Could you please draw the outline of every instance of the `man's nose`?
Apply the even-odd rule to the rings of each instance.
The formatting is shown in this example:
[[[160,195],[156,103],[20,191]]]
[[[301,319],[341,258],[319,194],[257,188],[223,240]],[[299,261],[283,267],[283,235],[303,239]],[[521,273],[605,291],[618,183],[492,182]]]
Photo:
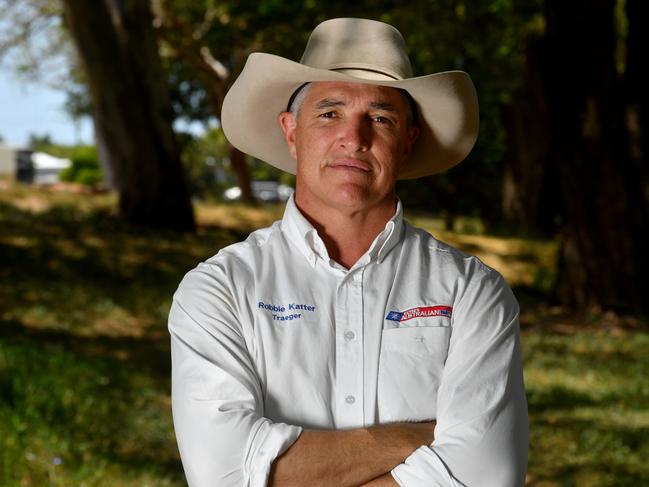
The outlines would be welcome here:
[[[340,142],[340,146],[350,152],[364,151],[369,148],[371,140],[371,126],[370,121],[360,117],[350,117],[341,125]]]

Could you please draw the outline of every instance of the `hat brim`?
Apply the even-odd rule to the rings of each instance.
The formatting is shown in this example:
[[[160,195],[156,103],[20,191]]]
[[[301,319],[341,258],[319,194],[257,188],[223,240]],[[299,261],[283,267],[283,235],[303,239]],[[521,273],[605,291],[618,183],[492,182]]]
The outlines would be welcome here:
[[[306,82],[331,81],[363,83],[405,89],[417,103],[420,133],[411,158],[399,174],[399,179],[412,179],[443,172],[461,161],[468,155],[476,140],[479,128],[478,102],[474,86],[469,76],[463,71],[450,71],[401,80],[388,80],[366,79],[334,71],[314,68],[274,55],[263,53],[253,53],[249,57],[240,75],[228,92],[222,106],[221,123],[225,135],[234,147],[291,174],[296,174],[296,162],[290,155],[280,126],[277,119],[280,113],[286,111],[288,100],[297,88]]]

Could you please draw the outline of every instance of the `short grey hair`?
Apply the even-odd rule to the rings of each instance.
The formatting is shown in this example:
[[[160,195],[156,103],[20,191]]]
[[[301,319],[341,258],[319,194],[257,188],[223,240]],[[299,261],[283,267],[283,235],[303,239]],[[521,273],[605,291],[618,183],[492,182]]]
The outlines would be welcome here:
[[[291,97],[288,104],[288,110],[296,119],[299,115],[300,110],[304,101],[305,100],[311,86],[311,82],[307,82],[298,87]]]

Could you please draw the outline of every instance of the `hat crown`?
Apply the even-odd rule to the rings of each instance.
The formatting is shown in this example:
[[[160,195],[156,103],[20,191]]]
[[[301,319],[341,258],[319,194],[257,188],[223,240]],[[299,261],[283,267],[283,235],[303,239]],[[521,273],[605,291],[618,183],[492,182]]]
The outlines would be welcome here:
[[[342,72],[358,78],[380,80],[398,80],[413,77],[411,64],[406,51],[405,41],[399,31],[391,25],[374,20],[350,18],[340,18],[326,21],[318,25],[311,34],[300,63],[311,67]]]

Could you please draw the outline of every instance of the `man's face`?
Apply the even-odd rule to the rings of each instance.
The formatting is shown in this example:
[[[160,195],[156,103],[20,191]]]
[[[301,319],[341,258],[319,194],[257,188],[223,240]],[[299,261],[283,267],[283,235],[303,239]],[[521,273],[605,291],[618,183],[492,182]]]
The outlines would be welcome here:
[[[400,169],[408,161],[419,130],[409,123],[407,101],[401,92],[394,88],[355,83],[325,82],[316,82],[311,85],[297,117],[287,112],[281,113],[279,120],[284,132],[290,153],[297,161],[296,198],[299,206],[320,209],[335,208],[356,211],[368,210],[377,205],[394,204],[394,188]]]

